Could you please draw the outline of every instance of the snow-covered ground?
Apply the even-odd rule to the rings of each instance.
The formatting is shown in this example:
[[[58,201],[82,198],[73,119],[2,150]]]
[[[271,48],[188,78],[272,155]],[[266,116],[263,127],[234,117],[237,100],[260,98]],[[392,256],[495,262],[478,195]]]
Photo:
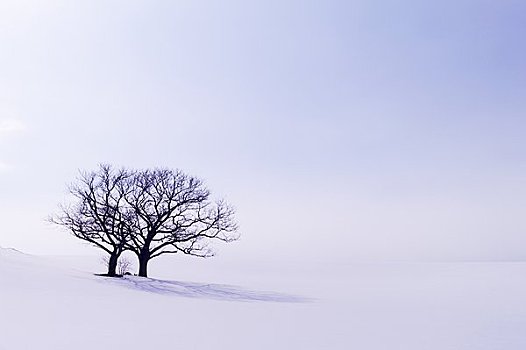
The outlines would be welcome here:
[[[219,259],[204,260],[186,257],[163,259],[152,265],[151,274],[155,279],[130,278],[118,280],[94,276],[91,272],[101,272],[96,258],[61,258],[37,257],[6,249],[0,249],[0,350],[35,349],[230,349],[395,349],[406,350],[489,349],[526,350],[526,263],[410,263],[356,264],[281,262],[228,261]]]

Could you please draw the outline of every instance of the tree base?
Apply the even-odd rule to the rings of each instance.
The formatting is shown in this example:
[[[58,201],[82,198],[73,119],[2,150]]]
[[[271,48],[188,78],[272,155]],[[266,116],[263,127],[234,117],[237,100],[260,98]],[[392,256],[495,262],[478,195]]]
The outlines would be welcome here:
[[[118,274],[114,275],[110,275],[106,273],[101,273],[99,274],[93,274],[96,276],[105,277],[109,277],[120,278],[124,277],[124,275],[120,275]]]

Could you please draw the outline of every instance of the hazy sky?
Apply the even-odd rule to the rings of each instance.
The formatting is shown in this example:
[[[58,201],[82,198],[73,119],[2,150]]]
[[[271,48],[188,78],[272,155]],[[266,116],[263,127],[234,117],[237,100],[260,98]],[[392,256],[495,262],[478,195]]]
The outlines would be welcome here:
[[[0,244],[40,254],[75,254],[89,251],[67,234],[43,221],[65,197],[66,184],[74,179],[79,169],[91,169],[101,162],[133,167],[165,166],[182,169],[205,179],[213,192],[236,205],[243,238],[238,243],[218,247],[222,256],[255,255],[264,258],[280,257],[348,260],[361,259],[526,259],[526,4],[522,1],[370,1],[3,1],[0,5]]]

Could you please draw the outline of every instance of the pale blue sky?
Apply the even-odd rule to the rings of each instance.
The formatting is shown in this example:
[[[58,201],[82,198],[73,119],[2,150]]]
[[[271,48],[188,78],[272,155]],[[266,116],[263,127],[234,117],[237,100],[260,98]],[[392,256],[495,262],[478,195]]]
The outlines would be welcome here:
[[[526,4],[520,1],[361,1],[3,1],[0,6],[0,204],[3,228],[0,232],[0,244],[39,253],[84,252],[75,241],[42,221],[64,197],[65,184],[73,179],[78,169],[90,169],[100,162],[136,167],[162,166],[179,167],[205,179],[213,190],[237,206],[243,241],[219,249],[223,255],[233,254],[354,259],[526,259],[526,74]]]

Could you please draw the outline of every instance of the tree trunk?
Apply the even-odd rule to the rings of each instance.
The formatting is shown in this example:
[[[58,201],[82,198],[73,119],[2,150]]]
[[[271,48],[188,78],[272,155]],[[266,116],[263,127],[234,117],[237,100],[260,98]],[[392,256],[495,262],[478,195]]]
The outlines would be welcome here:
[[[149,252],[145,252],[147,253],[143,253],[139,254],[138,258],[139,260],[139,276],[144,277],[148,277],[147,269],[150,258]]]
[[[108,260],[108,270],[107,275],[111,277],[115,277],[116,275],[117,266],[119,255],[114,253],[115,254],[111,254]]]

